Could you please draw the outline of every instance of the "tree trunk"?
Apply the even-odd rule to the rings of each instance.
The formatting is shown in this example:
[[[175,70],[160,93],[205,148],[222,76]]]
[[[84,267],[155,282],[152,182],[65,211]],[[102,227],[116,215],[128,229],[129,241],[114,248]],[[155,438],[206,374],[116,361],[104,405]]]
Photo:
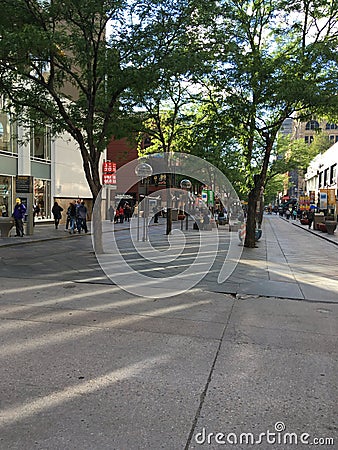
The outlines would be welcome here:
[[[84,158],[84,167],[85,175],[91,191],[93,204],[92,209],[92,225],[93,241],[94,251],[99,254],[104,254],[102,235],[103,230],[102,227],[102,187],[100,179],[99,166],[100,157],[98,157],[93,160],[89,160],[87,152],[86,154],[87,158]]]
[[[103,254],[104,252],[102,235],[103,231],[102,226],[102,191],[100,191],[99,195],[95,197],[93,194],[93,201],[92,222],[93,244],[94,249],[95,253],[99,254]]]
[[[257,193],[257,189],[255,186],[250,192],[248,198],[248,208],[247,212],[246,231],[246,236],[244,246],[250,248],[254,248],[256,245],[255,237],[256,229],[256,210],[258,197]]]

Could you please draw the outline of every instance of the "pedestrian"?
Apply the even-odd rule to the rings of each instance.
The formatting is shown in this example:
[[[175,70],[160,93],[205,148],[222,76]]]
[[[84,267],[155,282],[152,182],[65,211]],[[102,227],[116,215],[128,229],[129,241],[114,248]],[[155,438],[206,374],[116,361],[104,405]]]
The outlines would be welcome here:
[[[119,210],[117,207],[115,213],[114,218],[114,222],[115,224],[118,223],[119,219]]]
[[[20,237],[24,236],[23,221],[25,217],[26,211],[26,206],[22,203],[20,198],[16,198],[16,202],[12,216],[14,218],[16,229],[16,235],[14,236],[20,236]]]
[[[81,233],[82,228],[87,234],[88,230],[86,221],[87,219],[87,209],[84,201],[80,201],[82,202],[77,207],[76,211],[77,217],[77,227],[78,233]]]
[[[72,207],[72,203],[70,203],[67,209],[66,216],[66,220],[65,231],[68,231],[69,225],[70,227],[70,222],[71,220],[70,215]]]
[[[58,226],[62,217],[61,211],[62,213],[63,209],[60,205],[59,205],[57,201],[55,201],[53,206],[52,209],[52,213],[54,217],[55,230],[56,229],[58,229]]]
[[[295,220],[297,219],[297,210],[295,209],[293,209],[292,214],[292,219]]]
[[[75,201],[69,203],[69,206],[67,210],[67,216],[69,219],[69,226],[70,230],[69,233],[72,234],[73,234],[75,230],[76,220],[76,206]]]
[[[122,223],[124,222],[124,210],[122,206],[121,205],[118,211],[119,213],[119,222]]]
[[[308,220],[308,228],[311,229],[313,221],[314,221],[314,210],[312,209],[310,209],[307,216]]]
[[[40,212],[40,208],[38,204],[34,204],[33,209],[33,226],[35,226],[35,218],[38,217],[38,216]]]
[[[203,229],[206,230],[210,230],[210,219],[209,210],[205,210],[203,213]]]
[[[115,212],[113,205],[110,205],[108,212],[110,220],[110,222],[113,222],[114,220],[114,210]]]
[[[124,216],[125,220],[129,222],[130,220],[131,214],[132,216],[132,211],[130,206],[129,203],[126,202],[124,206]]]
[[[289,220],[290,218],[291,213],[289,209],[288,208],[285,212],[286,219]]]
[[[154,206],[153,210],[154,218],[154,223],[158,223],[159,221],[160,210],[159,210],[157,206]]]

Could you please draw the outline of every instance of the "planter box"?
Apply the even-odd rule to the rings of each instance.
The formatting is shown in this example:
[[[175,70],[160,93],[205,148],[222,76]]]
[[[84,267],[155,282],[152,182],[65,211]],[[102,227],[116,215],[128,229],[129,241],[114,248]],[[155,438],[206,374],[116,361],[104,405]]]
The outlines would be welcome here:
[[[325,226],[327,230],[328,234],[333,235],[337,225],[337,223],[336,221],[326,220],[325,222]]]
[[[322,222],[317,224],[317,229],[323,232],[327,232],[327,229],[325,223]]]
[[[14,224],[14,219],[13,219],[9,217],[0,217],[0,231],[1,237],[9,237],[11,229],[13,228]]]

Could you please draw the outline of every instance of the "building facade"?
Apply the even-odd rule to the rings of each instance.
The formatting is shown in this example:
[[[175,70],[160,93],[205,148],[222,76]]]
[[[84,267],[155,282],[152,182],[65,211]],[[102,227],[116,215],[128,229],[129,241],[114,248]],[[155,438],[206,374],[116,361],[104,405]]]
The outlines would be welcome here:
[[[325,152],[316,156],[311,162],[305,175],[306,189],[307,194],[314,199],[315,205],[322,209],[329,209],[331,213],[336,214],[338,209],[337,201],[338,197],[338,142],[337,142]]]
[[[284,135],[289,135],[293,140],[302,139],[307,144],[311,144],[317,134],[327,135],[332,145],[338,142],[338,124],[333,123],[322,120],[318,120],[315,118],[305,122],[292,118],[287,118],[284,122],[281,128],[280,133]],[[295,198],[299,199],[299,197],[304,195],[307,189],[305,179],[303,174],[297,170],[292,170],[286,174],[287,176],[287,182],[285,185],[284,192],[280,194],[280,197],[287,198]]]
[[[33,176],[33,198],[34,206],[38,206],[35,221],[43,221],[51,219],[51,209],[54,201],[58,201],[65,210],[70,201],[79,198],[83,199],[87,202],[91,203],[91,194],[83,170],[81,156],[76,144],[67,134],[54,138],[50,126],[45,126],[38,128],[26,128],[11,122],[8,114],[0,111],[0,216],[11,216],[16,196],[16,175]]]

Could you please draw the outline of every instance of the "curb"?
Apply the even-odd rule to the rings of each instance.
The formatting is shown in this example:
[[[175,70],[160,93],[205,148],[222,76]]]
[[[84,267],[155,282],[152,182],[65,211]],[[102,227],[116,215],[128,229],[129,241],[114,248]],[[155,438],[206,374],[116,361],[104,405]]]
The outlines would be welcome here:
[[[307,228],[304,228],[303,226],[296,223],[293,223],[291,224],[306,231],[310,233],[335,245],[338,246],[338,241],[336,242],[324,235],[319,234],[312,230]]]
[[[40,242],[46,242],[50,241],[68,239],[83,236],[92,236],[92,235],[91,231],[87,233],[80,233],[82,234],[76,233],[72,234],[66,233],[68,234],[58,236],[50,237],[38,237],[35,239],[30,240],[26,240],[7,242],[2,244],[1,239],[11,239],[15,237],[13,236],[10,238],[2,238],[0,237],[0,249],[2,248],[14,246],[19,245],[25,245],[32,244]],[[130,227],[121,227],[123,228],[113,229],[115,230],[104,231],[103,233],[124,231],[130,229]],[[151,225],[149,226],[153,226],[155,225]]]

